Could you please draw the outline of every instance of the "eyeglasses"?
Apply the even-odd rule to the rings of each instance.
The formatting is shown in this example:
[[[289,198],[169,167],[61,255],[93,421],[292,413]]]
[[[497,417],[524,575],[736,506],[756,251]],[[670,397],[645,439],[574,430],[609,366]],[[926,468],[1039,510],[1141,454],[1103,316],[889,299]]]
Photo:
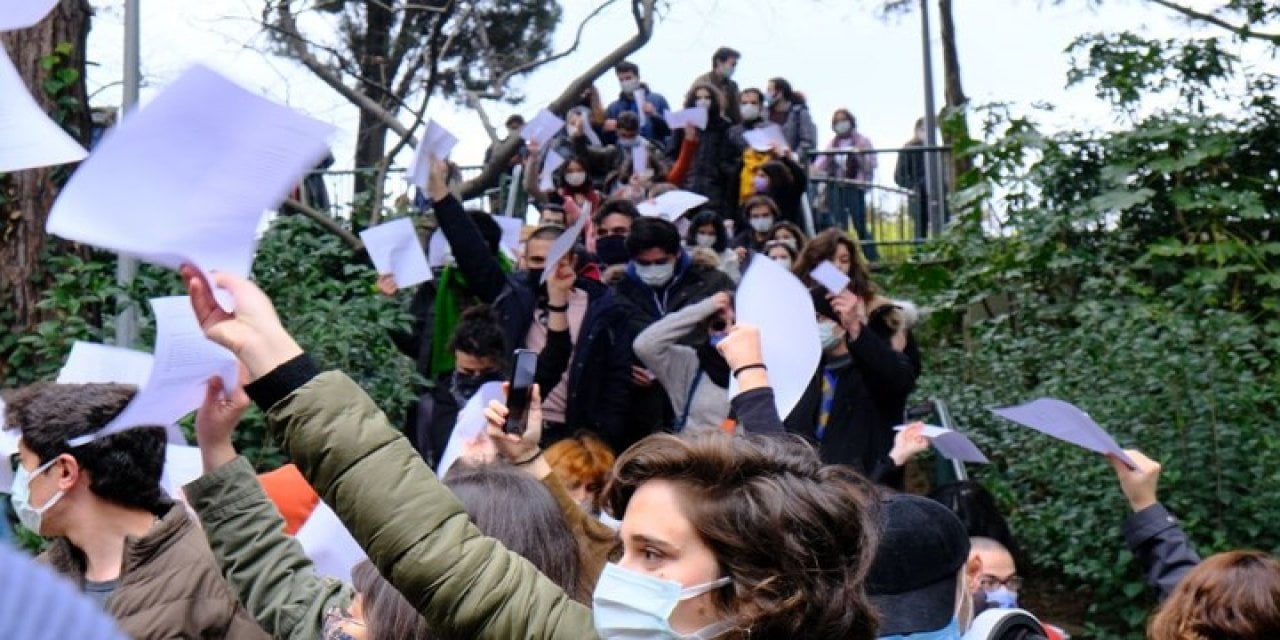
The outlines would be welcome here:
[[[1013,575],[1003,580],[991,575],[984,575],[980,577],[979,583],[983,590],[988,592],[995,591],[1002,586],[1006,587],[1009,591],[1018,592],[1023,584],[1023,579],[1017,575]]]

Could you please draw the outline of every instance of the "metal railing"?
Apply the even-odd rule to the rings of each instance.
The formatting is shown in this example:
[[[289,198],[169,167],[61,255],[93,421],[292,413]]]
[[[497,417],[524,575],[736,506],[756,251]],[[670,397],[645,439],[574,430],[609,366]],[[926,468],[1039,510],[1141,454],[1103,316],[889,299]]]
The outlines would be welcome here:
[[[808,193],[815,230],[820,231],[835,226],[856,235],[868,259],[873,262],[906,260],[915,246],[924,242],[930,234],[923,194],[925,181],[923,167],[928,154],[942,154],[944,165],[949,161],[949,147],[912,147],[863,150],[849,149],[809,152],[803,162],[810,176]],[[873,160],[873,168],[862,169]]]
[[[358,176],[374,177],[377,171],[370,169],[351,170],[320,170],[309,173],[300,185],[298,195],[300,201],[337,218],[349,219],[356,208],[368,208],[367,196],[355,193]],[[381,204],[382,210],[396,210],[398,201],[405,197],[413,203],[415,190],[408,182],[405,167],[392,167],[387,170]],[[496,188],[488,190],[484,194],[465,203],[468,207],[482,209],[491,213],[507,213],[513,179],[510,175],[504,175]],[[462,182],[481,174],[483,166],[459,167]]]

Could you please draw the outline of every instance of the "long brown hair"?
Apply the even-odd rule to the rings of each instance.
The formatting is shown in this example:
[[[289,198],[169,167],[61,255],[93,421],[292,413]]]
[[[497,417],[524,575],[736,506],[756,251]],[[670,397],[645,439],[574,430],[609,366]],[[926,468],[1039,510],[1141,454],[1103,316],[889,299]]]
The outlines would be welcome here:
[[[425,620],[418,612],[388,581],[383,578],[371,561],[365,559],[352,569],[353,588],[362,596],[363,619],[369,640],[428,640],[430,634]]]
[[[813,448],[799,439],[710,435],[686,438],[663,433],[645,438],[622,454],[617,463],[615,477],[605,492],[614,517],[621,517],[639,485],[660,478],[674,484],[680,497],[680,510],[715,555],[723,574],[733,581],[712,593],[716,607],[734,617],[742,631],[737,635],[757,640],[804,638],[831,638],[870,640],[876,637],[877,620],[863,586],[875,549],[874,501],[869,483],[848,467],[822,464]]]
[[[794,266],[793,271],[806,285],[811,287],[815,284],[808,275],[824,261],[833,260],[838,246],[843,245],[850,251],[851,261],[849,290],[869,302],[878,291],[870,279],[869,268],[860,250],[852,240],[839,229],[831,228],[818,234],[808,241],[801,252],[798,260]]]
[[[1148,639],[1153,640],[1259,640],[1280,638],[1280,561],[1270,555],[1256,551],[1232,551],[1211,556],[1187,574],[1152,619],[1148,627]]]

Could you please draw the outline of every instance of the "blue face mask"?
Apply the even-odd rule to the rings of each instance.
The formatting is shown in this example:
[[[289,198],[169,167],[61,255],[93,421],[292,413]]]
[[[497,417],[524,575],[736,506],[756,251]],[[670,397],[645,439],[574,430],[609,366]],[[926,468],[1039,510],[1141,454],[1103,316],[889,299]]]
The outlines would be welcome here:
[[[593,615],[596,631],[603,640],[712,640],[735,628],[734,622],[727,620],[710,625],[690,634],[681,634],[670,628],[669,617],[680,601],[691,599],[729,584],[731,580],[727,576],[700,585],[684,588],[677,582],[660,579],[625,569],[611,562],[605,568],[600,577],[593,595]]]
[[[1011,591],[1006,587],[1002,585],[995,590],[989,590],[984,593],[989,607],[1006,609],[1017,608],[1018,604],[1018,596],[1016,592]]]
[[[727,334],[711,334],[708,340],[709,344],[713,347],[717,347],[727,336]]]
[[[40,507],[33,507],[30,503],[30,483],[34,477],[38,476],[51,467],[59,458],[54,458],[30,472],[20,465],[15,473],[12,486],[11,502],[21,524],[33,533],[40,534],[43,514],[55,505],[64,495],[65,491],[59,490]]]

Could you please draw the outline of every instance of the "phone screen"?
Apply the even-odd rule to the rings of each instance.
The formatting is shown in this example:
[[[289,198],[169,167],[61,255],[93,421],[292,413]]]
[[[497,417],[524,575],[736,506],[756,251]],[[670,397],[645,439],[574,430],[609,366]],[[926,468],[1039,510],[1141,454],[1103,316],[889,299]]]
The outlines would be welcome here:
[[[537,353],[532,351],[520,349],[514,352],[511,380],[509,387],[506,404],[509,412],[504,429],[505,433],[523,434],[527,425],[527,416],[530,402],[531,388],[534,382],[537,366]]]

